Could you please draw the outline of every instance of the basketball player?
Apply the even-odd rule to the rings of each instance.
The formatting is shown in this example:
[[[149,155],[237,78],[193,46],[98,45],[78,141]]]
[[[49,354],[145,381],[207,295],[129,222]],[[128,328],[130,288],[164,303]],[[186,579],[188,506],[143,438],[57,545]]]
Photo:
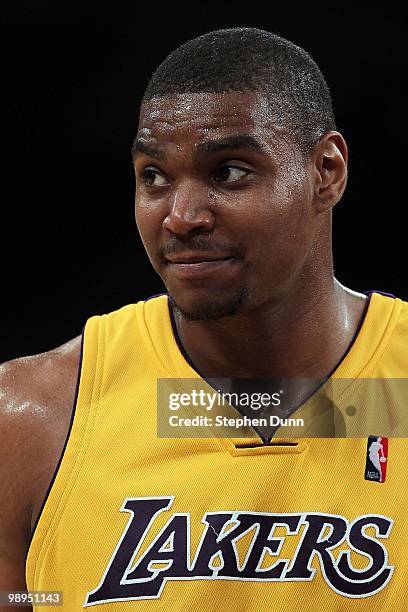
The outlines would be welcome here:
[[[389,438],[387,475],[383,483],[365,474],[368,435],[385,436],[384,431],[372,431],[363,438],[283,438],[277,430],[271,440],[222,437],[158,438],[156,427],[157,379],[256,378],[348,379],[357,394],[361,379],[408,378],[408,304],[389,295],[351,291],[332,276],[331,213],[347,186],[347,145],[336,128],[328,87],[317,65],[304,50],[273,34],[255,29],[236,28],[208,33],[179,47],[158,67],[144,94],[133,152],[136,177],[136,222],[149,258],[168,292],[88,320],[82,335],[47,353],[14,360],[2,366],[0,426],[0,590],[63,591],[63,610],[75,612],[91,606],[105,612],[192,610],[273,612],[311,610],[396,612],[408,609],[406,555],[408,524],[405,514],[408,500],[407,442],[402,438]],[[343,413],[346,424],[353,421],[352,411]],[[35,610],[52,610],[52,605],[34,606]],[[381,407],[386,414],[391,397]]]

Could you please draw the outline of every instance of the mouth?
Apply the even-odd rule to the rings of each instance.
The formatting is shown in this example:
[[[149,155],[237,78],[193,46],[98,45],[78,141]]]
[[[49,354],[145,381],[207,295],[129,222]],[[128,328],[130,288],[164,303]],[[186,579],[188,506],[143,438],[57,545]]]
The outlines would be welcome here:
[[[166,257],[166,262],[172,264],[188,264],[205,263],[214,262],[225,261],[236,258],[231,255],[227,255],[219,254],[219,255],[208,253],[186,253],[186,254],[173,257]]]
[[[215,272],[219,273],[233,269],[234,265],[238,260],[234,257],[228,256],[215,258],[208,256],[200,256],[197,255],[189,257],[184,256],[173,260],[167,260],[167,264],[170,270],[178,275],[184,276],[190,278],[194,278],[204,276]]]

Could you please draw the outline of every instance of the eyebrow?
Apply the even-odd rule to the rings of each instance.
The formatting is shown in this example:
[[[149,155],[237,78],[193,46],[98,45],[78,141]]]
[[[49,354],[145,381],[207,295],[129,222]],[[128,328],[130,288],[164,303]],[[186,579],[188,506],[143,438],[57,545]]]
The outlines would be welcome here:
[[[265,155],[267,151],[262,143],[252,135],[242,134],[238,134],[219,139],[209,140],[197,145],[197,155],[200,157],[207,157],[219,151],[237,149],[244,149],[254,151]],[[135,158],[138,153],[143,153],[150,157],[162,160],[166,157],[163,149],[154,145],[148,143],[142,139],[136,138],[131,149],[132,158]]]
[[[134,159],[138,153],[143,153],[150,157],[155,158],[162,161],[165,157],[164,151],[158,147],[147,143],[144,139],[136,138],[133,143],[132,147],[131,152],[132,159]]]
[[[199,153],[204,156],[208,156],[215,153],[223,150],[236,149],[244,149],[254,151],[260,153],[265,154],[266,150],[259,140],[258,140],[253,136],[245,134],[237,134],[220,139],[210,140],[199,144],[197,148]]]

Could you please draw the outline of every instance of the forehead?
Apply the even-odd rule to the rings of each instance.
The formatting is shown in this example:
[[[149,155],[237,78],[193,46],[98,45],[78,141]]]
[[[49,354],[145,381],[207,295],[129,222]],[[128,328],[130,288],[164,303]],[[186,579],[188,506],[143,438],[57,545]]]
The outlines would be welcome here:
[[[285,133],[285,129],[273,120],[271,109],[267,100],[264,95],[253,92],[241,92],[213,93],[201,92],[169,95],[161,98],[154,98],[142,106],[140,111],[138,133],[139,138],[173,142],[178,141],[194,141],[198,142],[218,137],[224,137],[232,133],[237,134],[244,133],[256,136],[264,141],[280,139]]]

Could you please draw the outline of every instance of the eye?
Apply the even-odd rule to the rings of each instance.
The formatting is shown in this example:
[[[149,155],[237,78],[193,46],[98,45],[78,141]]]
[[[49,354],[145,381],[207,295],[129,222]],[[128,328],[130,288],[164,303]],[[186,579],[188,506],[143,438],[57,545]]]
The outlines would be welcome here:
[[[249,170],[235,166],[231,165],[225,165],[216,170],[215,176],[216,180],[229,183],[236,182],[245,177],[249,174]]]
[[[168,184],[166,180],[162,174],[156,169],[152,167],[147,167],[141,172],[141,177],[143,181],[146,186],[162,186]]]

